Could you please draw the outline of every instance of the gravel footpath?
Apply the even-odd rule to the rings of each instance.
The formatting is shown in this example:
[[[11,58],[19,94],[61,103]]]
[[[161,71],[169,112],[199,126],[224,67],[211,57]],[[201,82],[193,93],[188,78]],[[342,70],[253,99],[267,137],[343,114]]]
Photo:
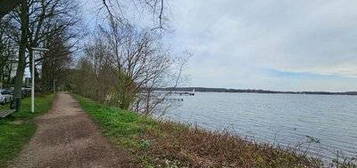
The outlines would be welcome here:
[[[12,168],[55,168],[59,167],[82,168],[96,168],[119,167],[127,168],[136,166],[131,165],[129,157],[127,153],[119,150],[111,145],[101,134],[100,131],[86,113],[81,109],[79,104],[69,94],[63,93],[59,93],[53,104],[53,106],[50,112],[36,119],[36,121],[38,128],[34,136],[31,140],[29,144],[24,147],[18,158],[15,159],[9,167]]]

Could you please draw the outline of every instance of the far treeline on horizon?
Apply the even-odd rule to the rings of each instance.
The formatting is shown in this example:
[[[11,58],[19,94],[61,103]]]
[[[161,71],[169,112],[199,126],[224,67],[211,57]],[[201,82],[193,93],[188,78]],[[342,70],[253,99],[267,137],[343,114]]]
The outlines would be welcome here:
[[[357,91],[339,92],[319,91],[277,91],[258,89],[239,89],[219,88],[199,87],[169,87],[167,88],[158,88],[155,90],[166,91],[181,91],[190,92],[194,91],[201,92],[219,92],[238,93],[253,93],[272,94],[305,94],[324,95],[357,95]]]

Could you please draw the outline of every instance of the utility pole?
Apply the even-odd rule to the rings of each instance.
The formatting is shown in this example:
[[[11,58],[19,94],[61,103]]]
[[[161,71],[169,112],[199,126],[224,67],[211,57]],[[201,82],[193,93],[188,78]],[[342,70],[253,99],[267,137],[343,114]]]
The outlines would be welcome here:
[[[35,107],[34,109],[35,97],[35,51],[41,52],[48,51],[48,49],[44,48],[32,48],[32,53],[33,51],[32,56],[33,54],[32,63],[32,84],[31,95],[32,99],[31,100],[32,104],[31,108],[31,112],[34,113]]]

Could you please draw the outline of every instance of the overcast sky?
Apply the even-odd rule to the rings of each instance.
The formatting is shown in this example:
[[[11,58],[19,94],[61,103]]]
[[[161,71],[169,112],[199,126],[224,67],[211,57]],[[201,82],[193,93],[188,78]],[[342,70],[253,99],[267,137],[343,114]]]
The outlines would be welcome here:
[[[166,43],[177,52],[188,49],[193,55],[185,73],[189,75],[189,82],[185,85],[192,86],[261,89],[282,90],[315,90],[340,91],[357,90],[357,0],[237,0],[169,0],[170,4],[169,16],[170,26],[175,31],[167,36]],[[86,8],[87,18],[90,10]]]

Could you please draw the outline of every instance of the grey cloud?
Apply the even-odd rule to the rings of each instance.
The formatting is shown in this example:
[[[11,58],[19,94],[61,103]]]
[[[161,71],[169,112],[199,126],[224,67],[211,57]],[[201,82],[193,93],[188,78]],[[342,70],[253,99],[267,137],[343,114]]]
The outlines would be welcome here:
[[[281,84],[281,88],[292,89],[316,89],[322,81],[318,79],[306,81],[299,81],[304,85],[296,85],[290,84],[282,78],[270,77],[260,71],[267,68],[290,72],[305,72],[323,75],[334,75],[343,78],[353,78],[348,80],[351,84],[345,84],[346,80],[336,78],[330,80],[329,90],[339,89],[343,86],[347,89],[357,89],[355,85],[357,74],[357,13],[355,9],[357,1],[349,0],[334,1],[330,0],[287,0],[283,1],[271,0],[254,0],[250,1],[238,0],[224,0],[220,1],[214,0],[179,0],[172,5],[174,9],[172,23],[176,31],[174,40],[175,45],[184,45],[195,54],[189,71],[192,75],[192,85],[210,85],[203,80],[219,78],[220,82],[215,82],[215,86],[246,87],[252,86],[269,87],[268,83]],[[253,79],[240,79],[249,71]],[[221,74],[210,73],[209,68],[213,68]],[[201,80],[204,76],[208,77]]]

